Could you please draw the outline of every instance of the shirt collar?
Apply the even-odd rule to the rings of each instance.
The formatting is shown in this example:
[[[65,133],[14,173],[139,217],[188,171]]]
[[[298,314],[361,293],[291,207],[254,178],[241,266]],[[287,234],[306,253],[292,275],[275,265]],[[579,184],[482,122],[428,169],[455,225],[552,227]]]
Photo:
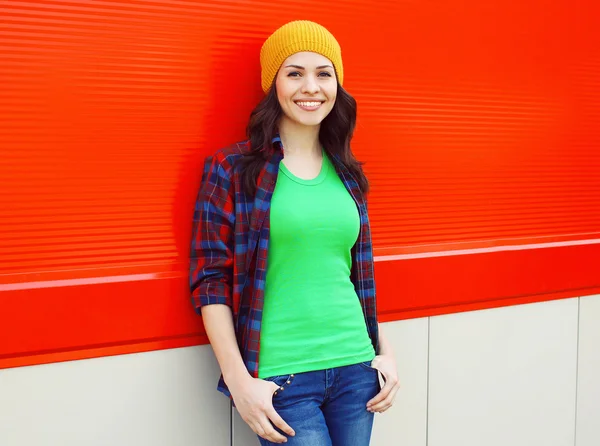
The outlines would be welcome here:
[[[273,139],[272,140],[272,144],[274,148],[277,148],[283,150],[283,145],[279,134],[277,133]]]

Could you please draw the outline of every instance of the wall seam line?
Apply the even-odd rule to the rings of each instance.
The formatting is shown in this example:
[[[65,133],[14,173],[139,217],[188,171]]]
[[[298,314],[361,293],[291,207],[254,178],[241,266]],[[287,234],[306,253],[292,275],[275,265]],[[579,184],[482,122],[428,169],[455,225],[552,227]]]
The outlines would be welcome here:
[[[234,409],[231,399],[229,403],[230,405],[229,417],[230,433],[229,442],[229,446],[233,446],[234,444],[234,425],[233,421],[234,417]]]
[[[580,344],[580,333],[581,329],[580,325],[581,315],[581,297],[578,297],[577,302],[577,334],[576,338],[577,340],[576,351],[575,390],[575,396],[574,431],[574,446],[577,446],[577,429],[578,407],[578,401],[579,379],[579,366]]]
[[[427,353],[426,376],[426,417],[425,446],[429,446],[429,418],[430,396],[430,371],[431,351],[430,347],[431,337],[431,317],[427,317]]]

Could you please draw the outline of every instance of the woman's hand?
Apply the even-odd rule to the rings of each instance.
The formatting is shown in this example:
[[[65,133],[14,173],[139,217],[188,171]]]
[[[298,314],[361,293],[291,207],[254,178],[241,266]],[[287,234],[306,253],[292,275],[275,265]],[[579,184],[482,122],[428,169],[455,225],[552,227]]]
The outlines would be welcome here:
[[[275,410],[273,406],[272,400],[274,392],[278,390],[278,386],[272,382],[254,378],[248,375],[245,378],[239,379],[228,385],[235,403],[236,407],[242,418],[257,435],[273,443],[283,443],[287,442],[287,438],[279,433],[273,426],[274,425],[289,436],[294,436],[295,432],[279,415]]]
[[[372,362],[371,367],[377,369],[383,376],[385,384],[377,395],[367,403],[367,411],[383,413],[392,406],[394,402],[396,394],[400,387],[397,371],[395,357],[391,354],[382,354],[375,357]]]

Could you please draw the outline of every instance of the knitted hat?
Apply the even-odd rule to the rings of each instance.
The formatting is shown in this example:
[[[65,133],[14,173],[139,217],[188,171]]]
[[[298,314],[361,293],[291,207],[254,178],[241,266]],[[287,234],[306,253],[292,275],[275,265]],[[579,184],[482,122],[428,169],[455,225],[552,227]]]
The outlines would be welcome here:
[[[260,58],[262,73],[262,88],[265,93],[269,90],[278,71],[285,60],[290,56],[298,52],[306,51],[318,53],[329,59],[333,64],[339,84],[343,84],[343,69],[340,45],[332,34],[324,27],[314,22],[301,20],[289,22],[278,29],[266,40],[261,49]]]

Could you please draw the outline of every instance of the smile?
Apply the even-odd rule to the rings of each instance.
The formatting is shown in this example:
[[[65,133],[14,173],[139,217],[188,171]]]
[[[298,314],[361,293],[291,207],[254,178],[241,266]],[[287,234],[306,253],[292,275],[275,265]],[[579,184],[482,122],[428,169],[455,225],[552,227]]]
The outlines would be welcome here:
[[[302,109],[308,111],[312,111],[317,110],[321,106],[323,102],[319,101],[297,101],[296,104],[297,105]]]

